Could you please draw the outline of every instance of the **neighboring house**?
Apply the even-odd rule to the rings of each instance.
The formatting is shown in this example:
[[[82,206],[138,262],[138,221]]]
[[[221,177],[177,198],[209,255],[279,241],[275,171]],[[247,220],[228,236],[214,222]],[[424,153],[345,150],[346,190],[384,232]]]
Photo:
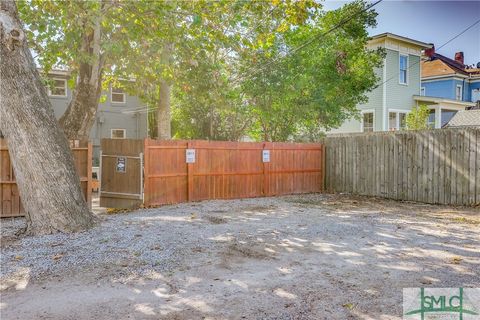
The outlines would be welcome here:
[[[445,126],[454,115],[459,111],[471,108],[478,104],[480,97],[480,68],[476,68],[470,67],[464,64],[464,56],[463,52],[457,52],[454,59],[448,58],[435,52],[435,48],[433,47],[425,52],[426,60],[422,62],[422,84],[421,95],[414,97],[418,104],[426,104],[431,110],[431,114],[429,119],[429,123],[432,127],[439,128]]]
[[[380,78],[378,87],[367,94],[369,99],[366,104],[358,105],[358,108],[361,114],[361,119],[351,119],[346,121],[339,128],[331,130],[326,134],[378,131],[398,130],[404,127],[406,115],[415,105],[414,96],[420,95],[421,79],[421,65],[420,61],[423,50],[433,45],[412,39],[389,33],[385,33],[371,37],[367,47],[373,49],[380,47],[386,49],[386,56],[382,67],[376,70],[376,74]]]
[[[132,139],[141,139],[148,136],[147,114],[145,111],[145,106],[138,97],[131,96],[120,89],[109,87],[108,91],[102,93],[105,101],[99,104],[95,122],[90,133],[90,139],[93,145],[94,166],[98,164],[98,160],[100,148],[100,139],[105,138],[123,139],[127,138]],[[56,116],[58,120],[65,112],[72,97],[72,92],[66,83],[70,76],[68,71],[55,70],[50,72],[48,76],[52,83],[48,89],[48,94]]]
[[[480,126],[480,109],[475,109],[477,110],[466,110],[458,111],[446,125],[445,127],[451,128],[478,127]]]

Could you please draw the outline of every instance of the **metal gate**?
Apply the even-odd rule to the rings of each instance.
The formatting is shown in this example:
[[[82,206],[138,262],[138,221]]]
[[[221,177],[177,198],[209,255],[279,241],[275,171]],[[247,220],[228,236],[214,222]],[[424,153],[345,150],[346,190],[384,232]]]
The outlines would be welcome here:
[[[100,200],[100,206],[110,208],[132,208],[140,206],[143,202],[143,140],[117,139],[102,139],[101,143],[100,162],[100,188],[99,192]]]

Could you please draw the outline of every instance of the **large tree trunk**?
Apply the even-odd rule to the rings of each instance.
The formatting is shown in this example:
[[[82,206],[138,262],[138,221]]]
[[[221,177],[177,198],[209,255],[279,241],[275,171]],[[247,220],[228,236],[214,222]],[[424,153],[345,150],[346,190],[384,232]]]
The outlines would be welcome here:
[[[171,139],[171,119],[170,102],[171,86],[165,80],[161,80],[159,88],[159,102],[157,112],[157,125],[158,139]]]
[[[80,68],[78,80],[71,100],[66,111],[59,120],[60,125],[61,125],[66,136],[70,139],[89,140],[90,132],[95,122],[95,119],[101,95],[101,76],[96,77],[92,76],[92,70],[94,67],[83,63]]]
[[[22,26],[17,14],[17,9],[13,0],[0,0],[0,99],[0,129],[7,141],[17,183],[26,214],[28,234],[45,234],[59,231],[64,232],[80,231],[92,226],[94,222],[93,216],[89,211],[80,187],[80,181],[75,169],[72,155],[66,138],[60,129],[56,120],[50,103],[27,44]]]
[[[101,53],[101,15],[97,15],[94,27],[90,32],[86,31],[82,38],[82,52],[89,57],[88,62],[84,62],[80,63],[78,81],[74,90],[72,99],[69,104],[67,109],[59,121],[67,138],[72,139],[89,140],[90,132],[94,124],[97,110],[101,95],[102,87],[102,77],[104,61],[104,57]]]
[[[171,139],[171,108],[170,103],[171,89],[171,85],[165,79],[161,79],[159,85],[159,98],[157,112],[157,123],[158,139]],[[167,67],[170,63],[172,52],[172,45],[168,43],[164,45],[161,57],[162,61]]]

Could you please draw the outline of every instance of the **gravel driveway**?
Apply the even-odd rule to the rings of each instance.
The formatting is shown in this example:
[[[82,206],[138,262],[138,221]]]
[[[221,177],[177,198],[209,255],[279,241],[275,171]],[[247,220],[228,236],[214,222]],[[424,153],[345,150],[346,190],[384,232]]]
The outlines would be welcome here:
[[[343,195],[307,195],[181,204],[112,215],[100,215],[100,224],[90,231],[77,234],[16,238],[15,233],[24,223],[23,219],[2,220],[1,291],[1,319],[315,319],[402,319],[402,287],[480,287],[480,213],[478,209],[435,206]]]

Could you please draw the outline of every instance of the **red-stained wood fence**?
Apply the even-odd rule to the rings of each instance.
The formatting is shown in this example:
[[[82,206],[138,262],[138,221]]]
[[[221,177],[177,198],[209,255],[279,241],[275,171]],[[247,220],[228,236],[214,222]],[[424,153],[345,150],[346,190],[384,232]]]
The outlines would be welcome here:
[[[20,197],[14,175],[13,168],[5,139],[0,139],[0,217],[16,217],[24,215],[24,209]],[[92,167],[91,161],[92,157],[92,144],[87,142],[71,141],[71,147],[73,154],[76,168],[80,178],[81,186],[88,204],[91,208],[91,199]]]
[[[146,139],[144,143],[144,202],[146,206],[213,199],[226,199],[269,196],[300,193],[319,192],[324,191],[325,163],[325,149],[323,144],[232,142],[202,141],[184,141],[174,140],[170,141]],[[186,149],[195,149],[195,163],[186,163]],[[263,154],[265,149],[269,151],[269,162],[264,162]]]

